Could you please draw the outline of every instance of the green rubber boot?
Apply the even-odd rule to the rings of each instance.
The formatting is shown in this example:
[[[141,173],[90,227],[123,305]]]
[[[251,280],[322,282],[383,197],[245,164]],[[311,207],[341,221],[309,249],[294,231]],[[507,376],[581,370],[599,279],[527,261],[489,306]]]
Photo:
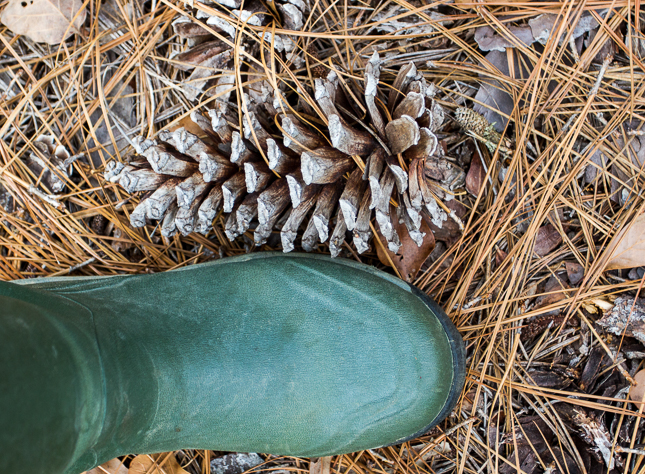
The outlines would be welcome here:
[[[463,342],[445,313],[417,289],[372,267],[316,255],[259,253],[152,275],[31,280],[21,284],[0,282],[0,460],[0,473],[77,474],[122,454],[162,452],[189,448],[313,457],[340,454],[399,443],[424,433],[449,414],[463,385],[465,369]]]

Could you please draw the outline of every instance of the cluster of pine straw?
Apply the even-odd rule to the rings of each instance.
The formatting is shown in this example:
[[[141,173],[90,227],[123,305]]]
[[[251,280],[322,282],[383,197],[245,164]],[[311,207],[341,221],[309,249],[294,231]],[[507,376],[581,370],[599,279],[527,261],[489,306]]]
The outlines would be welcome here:
[[[487,147],[450,124],[444,133],[448,154],[462,149],[479,154],[484,165],[475,194],[460,190],[459,201],[466,209],[462,230],[426,260],[414,283],[442,304],[465,339],[469,355],[465,391],[455,412],[429,434],[403,445],[333,457],[331,471],[356,474],[439,473],[645,472],[642,429],[643,407],[624,399],[632,375],[642,367],[645,350],[637,340],[608,334],[593,322],[601,316],[597,309],[617,295],[636,296],[643,283],[643,272],[605,271],[607,242],[644,208],[642,164],[631,159],[645,116],[642,30],[645,20],[638,6],[624,0],[593,2],[593,6],[570,2],[471,2],[454,0],[429,4],[401,0],[336,2],[323,0],[310,3],[306,23],[297,31],[287,31],[282,24],[242,25],[230,43],[241,64],[296,93],[321,67],[338,69],[346,81],[360,81],[373,50],[388,58],[390,84],[397,68],[413,60],[427,81],[435,84],[449,113],[457,106],[473,107],[475,93],[483,86],[503,89],[514,103],[505,132],[510,147]],[[224,233],[224,218],[219,216],[209,234],[176,235],[165,240],[153,226],[131,228],[128,217],[140,198],[103,179],[104,165],[111,160],[123,161],[132,150],[131,141],[137,135],[155,136],[158,131],[187,125],[191,113],[213,108],[217,97],[204,93],[189,101],[184,88],[190,74],[177,67],[172,53],[186,51],[186,42],[174,33],[172,23],[178,16],[213,10],[212,4],[157,1],[90,3],[85,30],[58,47],[48,47],[0,30],[0,136],[0,277],[4,280],[60,275],[107,275],[163,271],[248,251],[241,241],[229,242]],[[475,39],[476,28],[489,26],[500,35],[547,12],[565,18],[545,45],[518,43],[505,51],[512,71],[508,76],[486,58]],[[55,196],[41,185],[49,177],[27,158],[41,148],[36,139],[52,134],[69,152],[59,177],[65,186]],[[239,48],[268,31],[290,37],[302,62],[286,68],[284,54],[244,55]],[[592,9],[601,28],[574,54],[568,26]],[[210,473],[210,460],[223,453],[185,450],[174,454],[187,473]],[[253,471],[301,472],[310,469],[310,460],[270,456]],[[380,262],[373,248],[360,256],[348,246],[345,255],[392,272]],[[257,78],[239,74],[233,86],[237,92]],[[277,16],[286,10],[265,4]],[[607,435],[603,450],[598,440]]]

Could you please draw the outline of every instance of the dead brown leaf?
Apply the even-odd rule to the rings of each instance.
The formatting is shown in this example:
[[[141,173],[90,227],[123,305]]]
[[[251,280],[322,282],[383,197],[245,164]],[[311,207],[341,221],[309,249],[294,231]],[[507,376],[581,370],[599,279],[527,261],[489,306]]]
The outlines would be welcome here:
[[[328,457],[323,457],[311,460],[309,470],[309,474],[330,474],[331,462],[332,456],[326,456]]]
[[[466,188],[473,196],[477,197],[479,194],[483,184],[486,174],[486,172],[483,166],[479,153],[475,151],[472,157],[469,170],[466,176]]]
[[[378,237],[383,245],[377,245],[377,253],[380,261],[384,264],[390,266],[390,259],[398,271],[402,278],[409,282],[413,281],[421,267],[435,247],[435,239],[432,231],[426,222],[422,220],[420,228],[421,232],[426,234],[420,247],[412,240],[404,224],[398,222],[398,219],[393,219],[393,226],[399,236],[401,242],[401,246],[396,254],[390,251],[387,247],[387,241],[378,231]],[[395,210],[391,208],[391,215],[395,215]]]
[[[541,227],[536,234],[534,252],[541,257],[546,255],[562,243],[562,238],[558,230],[550,223]]]
[[[128,469],[119,458],[115,458],[89,471],[87,471],[83,474],[128,474]]]
[[[565,262],[565,266],[568,278],[570,283],[574,285],[578,284],[584,277],[584,267],[576,262]]]
[[[631,268],[645,265],[645,214],[641,214],[634,219],[632,223],[624,227],[612,240],[608,246],[606,253],[609,257],[605,270]]]
[[[0,21],[15,34],[25,35],[36,42],[54,45],[59,44],[72,34],[77,33],[85,21],[86,13],[82,0],[10,0],[0,17]]]
[[[640,402],[644,401],[645,393],[645,370],[641,370],[634,375],[634,379],[637,383],[637,385],[632,386],[629,391],[629,398],[636,402]]]
[[[140,455],[136,456],[131,462],[128,474],[188,474],[188,472],[181,467],[173,453],[158,453],[160,454]]]

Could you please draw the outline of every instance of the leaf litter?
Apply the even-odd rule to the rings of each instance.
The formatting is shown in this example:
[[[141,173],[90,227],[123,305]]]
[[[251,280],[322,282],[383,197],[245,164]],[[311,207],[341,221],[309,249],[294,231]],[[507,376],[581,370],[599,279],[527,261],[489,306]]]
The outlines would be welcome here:
[[[232,130],[241,131],[245,104],[266,111],[266,91],[281,91],[285,103],[326,135],[327,129],[314,96],[315,79],[336,73],[351,126],[379,133],[368,112],[375,107],[389,122],[387,103],[398,71],[411,62],[427,82],[433,84],[446,117],[435,133],[442,153],[424,175],[441,194],[440,227],[424,210],[422,247],[402,241],[399,253],[378,256],[379,242],[360,255],[352,247],[349,232],[340,254],[403,275],[440,303],[458,327],[467,344],[468,378],[462,399],[449,417],[433,431],[403,445],[332,457],[328,469],[340,472],[444,472],[562,473],[637,472],[643,468],[643,435],[636,390],[643,385],[642,365],[645,354],[641,330],[643,178],[642,141],[643,22],[631,3],[618,2],[568,7],[558,4],[440,2],[436,4],[275,2],[275,11],[258,4],[228,0],[212,4],[173,2],[113,2],[90,6],[85,19],[77,4],[69,3],[80,15],[64,14],[67,24],[47,41],[16,25],[3,21],[5,38],[0,55],[3,147],[0,162],[0,277],[6,280],[57,275],[105,275],[162,271],[254,250],[253,242],[226,238],[224,216],[215,215],[209,233],[164,237],[151,222],[136,230],[129,225],[131,214],[147,192],[129,194],[102,178],[107,162],[132,163],[134,137],[156,138],[160,131],[185,127],[192,112],[204,113],[229,93],[227,119]],[[146,459],[130,456],[120,459],[125,467],[168,465],[193,474],[213,472],[212,462],[230,454],[205,450],[185,450]],[[248,472],[318,470],[316,461],[261,455],[262,462]],[[367,66],[375,50],[383,62],[372,100],[364,96]],[[459,109],[476,110],[484,115],[486,136],[458,124]],[[283,138],[275,121],[264,123],[273,138]],[[276,234],[260,250],[282,249]],[[330,253],[329,245],[321,243],[314,251]],[[236,67],[221,66],[228,54]],[[409,268],[394,263],[402,255]]]

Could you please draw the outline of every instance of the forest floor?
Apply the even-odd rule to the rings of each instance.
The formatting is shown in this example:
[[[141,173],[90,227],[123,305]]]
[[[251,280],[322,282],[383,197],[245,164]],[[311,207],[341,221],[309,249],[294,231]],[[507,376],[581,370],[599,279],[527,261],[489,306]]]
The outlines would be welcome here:
[[[262,124],[276,140],[282,130],[271,114],[281,92],[286,104],[325,134],[327,121],[314,99],[315,80],[335,74],[339,108],[352,127],[379,131],[369,112],[370,59],[379,54],[377,105],[388,118],[404,95],[398,88],[413,62],[416,82],[435,89],[423,99],[440,151],[437,159],[420,162],[439,207],[424,209],[420,226],[427,236],[421,247],[404,237],[397,253],[385,251],[388,242],[372,219],[370,228],[378,235],[361,254],[348,236],[337,253],[405,277],[439,302],[456,325],[467,345],[467,381],[457,408],[444,422],[423,437],[401,445],[315,460],[266,455],[246,457],[199,449],[117,460],[94,471],[120,474],[146,472],[239,474],[243,471],[377,474],[514,473],[645,473],[642,390],[645,355],[645,301],[638,299],[645,279],[645,196],[640,186],[645,183],[645,19],[637,1],[552,2],[357,0],[230,1],[231,5],[169,0],[108,0],[81,5],[68,2],[73,12],[87,11],[71,28],[75,33],[54,45],[37,38],[41,24],[1,26],[0,41],[0,280],[66,275],[106,275],[158,272],[252,251],[282,250],[279,228],[262,246],[254,246],[253,226],[232,242],[226,237],[227,216],[219,211],[205,233],[160,233],[158,223],[146,221],[132,228],[134,209],[150,193],[125,190],[104,173],[115,163],[135,163],[136,136],[156,137],[161,130],[202,132],[191,118],[226,103],[230,126],[238,131],[249,106],[271,120]],[[408,155],[400,152],[389,169],[412,167]],[[221,57],[198,46],[217,40]],[[359,152],[352,158],[361,169],[372,166]],[[459,116],[473,109],[481,114],[469,122]],[[317,244],[313,251],[330,254],[329,242]],[[395,223],[403,237],[411,224]]]

